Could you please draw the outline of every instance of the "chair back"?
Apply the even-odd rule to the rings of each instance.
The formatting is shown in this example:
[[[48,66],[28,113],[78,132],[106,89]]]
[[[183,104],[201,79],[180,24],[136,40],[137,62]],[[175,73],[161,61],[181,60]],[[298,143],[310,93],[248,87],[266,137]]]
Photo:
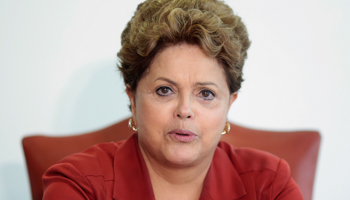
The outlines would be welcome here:
[[[299,186],[303,194],[305,200],[311,200],[318,153],[320,142],[320,136],[318,132],[314,131],[275,132],[255,130],[242,127],[231,123],[231,129],[229,133],[222,136],[222,141],[225,141],[237,147],[250,147],[266,151],[276,155],[284,159],[289,163],[291,170],[291,174],[293,178]],[[135,132],[128,128],[128,118],[120,122],[101,130],[83,134],[71,136],[56,137],[39,135],[26,137],[22,140],[22,143],[26,159],[27,167],[30,181],[32,197],[33,200],[41,200],[43,196],[42,176],[49,167],[70,154],[82,151],[98,143],[124,140]]]

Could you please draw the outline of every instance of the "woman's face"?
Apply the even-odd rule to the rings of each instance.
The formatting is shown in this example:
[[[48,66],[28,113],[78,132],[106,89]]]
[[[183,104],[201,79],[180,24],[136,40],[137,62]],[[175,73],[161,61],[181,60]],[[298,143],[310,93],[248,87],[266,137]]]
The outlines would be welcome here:
[[[169,47],[158,53],[151,64],[149,70],[139,82],[135,93],[130,92],[127,87],[127,92],[130,99],[134,122],[138,130],[139,143],[142,154],[149,159],[166,165],[179,166],[191,166],[206,161],[210,161],[225,125],[227,113],[231,105],[236,98],[236,94],[230,94],[223,69],[215,59],[206,56],[199,46],[184,44]]]

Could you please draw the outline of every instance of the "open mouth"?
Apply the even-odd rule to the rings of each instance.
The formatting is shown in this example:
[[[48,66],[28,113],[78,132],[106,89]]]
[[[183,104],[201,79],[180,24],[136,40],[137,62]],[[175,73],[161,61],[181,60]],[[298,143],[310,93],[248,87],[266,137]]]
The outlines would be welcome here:
[[[185,142],[189,142],[194,140],[198,137],[197,134],[194,133],[188,130],[177,129],[170,131],[168,134],[176,141]]]
[[[184,136],[189,136],[189,134],[180,133],[176,133],[177,135]]]

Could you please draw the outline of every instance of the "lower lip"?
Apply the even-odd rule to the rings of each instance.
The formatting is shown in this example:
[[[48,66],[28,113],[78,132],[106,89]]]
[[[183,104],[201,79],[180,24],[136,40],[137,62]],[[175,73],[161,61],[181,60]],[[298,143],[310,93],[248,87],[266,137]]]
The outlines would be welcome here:
[[[174,133],[169,133],[170,136],[174,139],[181,142],[190,142],[196,139],[197,137],[197,135],[182,135]]]

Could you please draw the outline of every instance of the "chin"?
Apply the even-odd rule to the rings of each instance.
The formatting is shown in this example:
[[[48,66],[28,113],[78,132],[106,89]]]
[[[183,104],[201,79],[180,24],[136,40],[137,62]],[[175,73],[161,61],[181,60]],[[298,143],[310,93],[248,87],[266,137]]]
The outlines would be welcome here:
[[[169,149],[168,155],[166,155],[167,161],[173,165],[178,166],[188,166],[192,165],[196,163],[200,160],[200,154],[198,150],[183,148],[171,148],[173,149]]]

